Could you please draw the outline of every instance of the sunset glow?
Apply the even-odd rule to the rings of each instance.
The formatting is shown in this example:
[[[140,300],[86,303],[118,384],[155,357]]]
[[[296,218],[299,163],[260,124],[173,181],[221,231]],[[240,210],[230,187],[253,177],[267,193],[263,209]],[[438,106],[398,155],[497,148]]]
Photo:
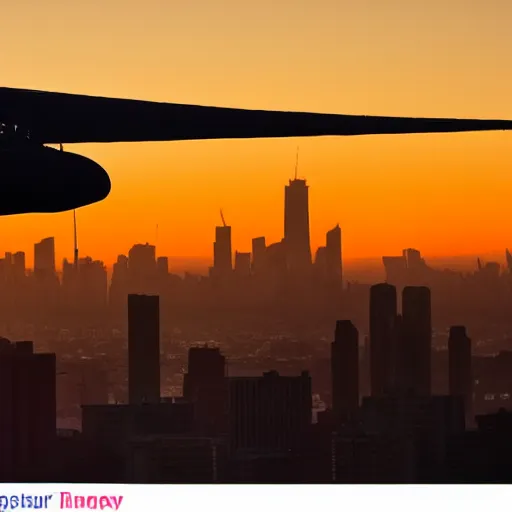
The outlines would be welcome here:
[[[512,42],[509,26],[512,4],[503,1],[471,2],[456,0],[421,8],[419,3],[324,0],[320,9],[317,1],[249,2],[199,0],[195,2],[148,0],[142,4],[136,1],[80,2],[22,0],[2,6],[0,69],[2,86],[171,102],[238,107],[380,115],[512,119],[509,54]],[[491,252],[511,245],[512,135],[503,131],[486,133],[237,141],[212,141],[68,146],[64,149],[85,155],[99,162],[112,176],[112,193],[104,202],[81,209],[77,214],[81,254],[104,260],[109,265],[136,242],[157,242],[158,253],[178,257],[210,257],[220,207],[233,231],[233,248],[249,252],[252,237],[266,236],[269,243],[282,239],[284,186],[294,173],[296,147],[300,146],[299,175],[308,179],[313,250],[325,243],[325,232],[339,223],[342,229],[344,258],[351,259],[399,253],[403,247],[416,247],[428,256]],[[0,251],[26,250],[28,266],[32,265],[34,241],[55,235],[58,261],[73,254],[72,212],[51,215],[28,215],[0,218]]]

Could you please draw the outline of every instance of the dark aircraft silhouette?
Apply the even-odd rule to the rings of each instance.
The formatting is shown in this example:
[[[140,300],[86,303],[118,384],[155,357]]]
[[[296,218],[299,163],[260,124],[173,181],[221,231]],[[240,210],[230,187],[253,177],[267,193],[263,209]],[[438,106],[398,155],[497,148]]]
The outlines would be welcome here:
[[[0,88],[0,168],[1,176],[0,215],[28,213],[54,213],[82,207],[105,199],[111,190],[110,178],[101,166],[86,157],[44,146],[47,144],[158,141],[212,139],[258,138],[421,133],[512,130],[512,121],[486,120],[384,117],[248,110],[150,102],[8,88]]]

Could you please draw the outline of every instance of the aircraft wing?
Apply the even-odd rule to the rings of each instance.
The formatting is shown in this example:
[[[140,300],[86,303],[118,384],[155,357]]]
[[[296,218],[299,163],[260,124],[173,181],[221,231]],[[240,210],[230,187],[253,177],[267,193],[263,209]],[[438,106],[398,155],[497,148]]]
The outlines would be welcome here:
[[[502,130],[512,130],[512,121],[502,120],[487,120],[389,117],[250,110],[152,102],[8,88],[0,88],[0,122],[18,125],[31,131],[31,137],[41,143],[54,144],[65,143],[158,141],[208,139],[261,138],[385,134],[428,133]]]

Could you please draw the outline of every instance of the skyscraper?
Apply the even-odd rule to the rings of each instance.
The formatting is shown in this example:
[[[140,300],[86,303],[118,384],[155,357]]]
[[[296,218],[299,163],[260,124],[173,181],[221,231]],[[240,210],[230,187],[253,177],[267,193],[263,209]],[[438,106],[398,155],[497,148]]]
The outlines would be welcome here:
[[[129,294],[128,299],[128,373],[129,403],[135,405],[145,403],[160,403],[160,349],[159,300],[159,296],[137,295]]]
[[[128,258],[124,255],[119,255],[116,263],[114,263],[113,267],[108,299],[111,313],[114,317],[125,316],[126,314],[126,306],[129,284],[129,279]]]
[[[341,287],[342,279],[342,252],[341,229],[339,224],[326,233],[326,268],[328,279],[339,284]]]
[[[55,241],[53,237],[49,237],[42,240],[34,245],[34,270],[36,274],[43,275],[51,275],[55,274]]]
[[[406,377],[408,391],[420,396],[430,396],[431,392],[431,340],[432,336],[431,315],[431,296],[429,288],[422,286],[410,286],[404,288],[402,298],[402,324],[403,346],[405,358],[405,367],[408,375]]]
[[[251,270],[251,253],[244,253],[236,251],[235,256],[235,266],[234,270],[236,275],[240,277],[246,277],[250,276]]]
[[[152,293],[156,291],[156,280],[157,276],[156,263],[156,247],[147,243],[145,244],[135,244],[130,250],[128,256],[129,280],[129,285],[131,293]]]
[[[304,437],[311,425],[312,411],[311,378],[308,372],[303,372],[298,377],[281,376],[275,371],[265,372],[262,377],[229,377],[229,395],[230,427],[232,448],[236,450],[272,453],[287,452],[302,445]]]
[[[314,265],[318,278],[324,280],[327,276],[327,266],[326,247],[322,246],[317,248],[317,250],[315,254]]]
[[[77,275],[78,281],[78,290],[80,299],[80,303],[84,314],[100,315],[103,312],[107,305],[108,284],[107,271],[103,261],[94,260],[88,256],[77,260],[78,271]]]
[[[16,252],[13,256],[13,270],[14,274],[17,279],[25,277],[26,268],[25,261],[25,252]]]
[[[312,259],[310,243],[309,212],[309,200],[308,187],[305,180],[297,179],[289,180],[289,184],[285,188],[285,204],[284,237],[286,249],[287,270],[293,273],[303,273],[308,271],[311,267]]]
[[[215,229],[214,256],[214,267],[216,275],[220,275],[224,276],[230,274],[232,270],[232,255],[231,232],[231,226],[217,226]]]
[[[33,343],[29,342],[10,343],[7,339],[0,339],[0,406],[2,413],[0,428],[0,452],[1,456],[0,473],[0,481],[26,481],[31,478],[41,478],[41,473],[38,473],[49,459],[56,434],[56,361],[55,354],[33,353]]]
[[[471,341],[467,335],[465,326],[451,326],[448,343],[449,359],[449,394],[453,396],[458,396],[463,397],[466,416],[469,420],[472,416],[472,399],[473,389],[472,366]]]
[[[218,435],[225,432],[227,425],[227,406],[228,402],[227,383],[225,376],[226,360],[218,348],[205,346],[190,348],[188,354],[188,372],[184,374],[183,389],[183,395],[186,400],[194,404],[196,423],[197,428],[202,435]]]
[[[335,338],[331,346],[332,401],[333,405],[333,412],[338,426],[344,421],[353,418],[359,407],[359,334],[357,328],[348,320],[336,322]]]
[[[370,369],[371,391],[372,396],[381,396],[391,392],[394,388],[396,352],[396,330],[397,308],[397,295],[395,286],[382,282],[371,287],[370,292]]]
[[[257,274],[265,270],[266,263],[266,242],[265,237],[257,237],[252,240],[252,272]]]
[[[169,271],[169,264],[168,257],[162,256],[157,258],[157,271],[159,279],[164,278],[168,275]]]
[[[401,256],[384,256],[382,259],[385,268],[386,278],[386,282],[395,286],[401,288],[405,282],[407,277],[407,258],[403,255]]]

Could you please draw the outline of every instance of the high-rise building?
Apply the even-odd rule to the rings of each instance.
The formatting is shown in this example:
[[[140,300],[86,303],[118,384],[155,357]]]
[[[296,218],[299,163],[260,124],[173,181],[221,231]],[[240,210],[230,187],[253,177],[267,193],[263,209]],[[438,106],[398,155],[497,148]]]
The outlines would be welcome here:
[[[235,266],[234,270],[236,274],[241,277],[246,277],[250,276],[251,270],[251,253],[244,253],[236,251],[235,256]]]
[[[463,326],[451,326],[448,343],[449,361],[449,394],[453,396],[458,396],[463,397],[465,410],[467,419],[471,419],[472,415],[472,402],[473,388],[472,365],[471,342],[470,338],[466,335],[466,328]]]
[[[338,283],[341,287],[342,279],[342,252],[341,229],[339,224],[326,233],[326,268],[328,279]]]
[[[145,244],[135,244],[130,250],[128,256],[129,280],[129,285],[131,293],[152,293],[156,291],[157,272],[156,271],[156,247],[147,243]]]
[[[289,184],[285,188],[285,204],[284,237],[286,249],[287,270],[293,273],[302,273],[306,272],[310,269],[312,262],[310,239],[309,214],[309,200],[308,187],[305,180],[297,179],[289,180]]]
[[[49,237],[42,240],[34,245],[34,273],[42,275],[51,275],[55,274],[55,241],[53,237]]]
[[[286,275],[286,248],[283,240],[269,245],[266,249],[266,262],[270,278],[271,276],[271,282],[275,284],[281,280]]]
[[[83,309],[83,313],[89,313],[93,315],[99,314],[105,311],[107,304],[108,281],[106,267],[102,261],[94,260],[89,257],[79,258],[78,263],[78,296],[77,298]]]
[[[45,465],[50,458],[52,445],[56,435],[56,354],[33,353],[33,342],[23,342],[11,343],[7,340],[0,339],[0,407],[2,414],[0,425],[0,451],[1,455],[0,474],[0,481],[28,481],[32,478],[44,478]]]
[[[327,277],[327,266],[326,247],[322,246],[317,248],[315,255],[314,264],[315,270],[318,277],[323,280]]]
[[[257,237],[252,240],[252,273],[257,274],[265,270],[266,262],[266,242],[265,237]]]
[[[413,270],[423,267],[425,263],[421,255],[420,251],[412,248],[409,248],[402,251],[403,256],[406,260],[408,269]]]
[[[227,417],[227,382],[225,378],[226,361],[219,348],[205,346],[189,348],[188,356],[188,372],[184,374],[183,389],[183,395],[186,400],[194,404],[197,430],[203,435],[217,435],[225,432]]]
[[[406,371],[407,391],[418,396],[431,396],[431,342],[432,336],[431,313],[431,296],[429,288],[421,286],[410,286],[404,288],[402,298],[402,334],[405,365]]]
[[[296,377],[280,376],[277,371],[265,372],[262,377],[229,377],[229,398],[230,432],[232,448],[238,451],[250,451],[262,453],[287,453],[302,444],[304,437],[310,426],[312,418],[311,378],[307,371]]]
[[[128,373],[129,403],[135,405],[146,403],[160,403],[160,339],[159,296],[137,295],[129,294],[128,299]]]
[[[111,313],[115,318],[126,314],[126,304],[128,292],[129,279],[128,260],[127,256],[123,255],[119,255],[116,262],[113,267],[108,299]]]
[[[385,282],[371,287],[370,292],[370,368],[371,392],[372,396],[383,396],[393,391],[395,375],[396,347],[397,296],[395,287]]]
[[[357,329],[350,320],[345,320],[336,322],[335,338],[331,346],[332,401],[333,407],[333,412],[338,425],[347,420],[353,419],[359,407],[359,334]]]
[[[407,261],[406,257],[402,255],[403,256],[385,256],[382,258],[385,269],[386,277],[386,282],[393,285],[398,287],[403,286],[406,280],[407,274]]]
[[[23,278],[26,272],[25,253],[23,252],[16,252],[13,256],[13,271],[16,278]]]
[[[166,277],[169,273],[169,264],[168,257],[162,256],[157,258],[157,270],[159,278],[161,278]]]
[[[423,285],[427,279],[427,274],[429,269],[421,255],[420,251],[410,248],[403,250],[403,256],[407,263],[407,284],[412,285]]]
[[[214,267],[216,275],[223,276],[230,274],[232,270],[232,255],[231,232],[231,226],[217,226],[215,229],[214,256]]]

